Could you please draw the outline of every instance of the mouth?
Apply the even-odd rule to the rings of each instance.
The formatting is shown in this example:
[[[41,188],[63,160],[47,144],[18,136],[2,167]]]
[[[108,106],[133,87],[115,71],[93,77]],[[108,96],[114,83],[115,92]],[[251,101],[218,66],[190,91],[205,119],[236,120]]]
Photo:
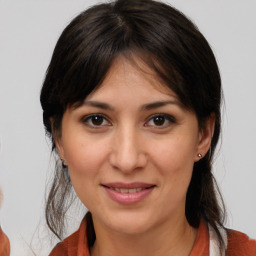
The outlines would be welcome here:
[[[140,183],[136,182],[138,183],[128,183],[130,184],[124,183],[114,183],[102,184],[110,198],[116,202],[122,204],[134,204],[139,202],[143,200],[147,197],[149,196],[156,186],[156,185],[152,184]]]
[[[151,189],[151,188],[156,186],[157,185],[146,183],[138,182],[128,183],[117,182],[113,183],[106,183],[101,185],[109,189],[114,190],[117,192],[122,193],[134,193],[139,192],[146,189]]]
[[[120,188],[121,189],[117,188],[114,188],[110,187],[110,189],[114,190],[120,193],[130,193],[131,194],[142,191],[144,188],[136,188],[132,189]]]
[[[126,193],[133,194],[139,192],[143,190],[150,189],[153,187],[154,187],[154,185],[149,187],[144,188],[138,187],[140,188],[133,188],[129,189],[125,188],[109,187],[104,185],[103,186],[107,188],[115,191],[119,193],[124,193],[122,194]]]

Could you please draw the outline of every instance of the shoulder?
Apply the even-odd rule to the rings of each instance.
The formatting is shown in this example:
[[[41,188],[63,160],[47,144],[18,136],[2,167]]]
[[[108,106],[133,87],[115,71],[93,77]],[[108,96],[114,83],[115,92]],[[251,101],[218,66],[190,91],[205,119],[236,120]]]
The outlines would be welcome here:
[[[76,232],[72,234],[61,242],[57,244],[50,254],[49,256],[75,256],[79,254],[80,256],[81,252],[82,252],[84,256],[89,256],[89,250],[87,240],[86,229],[87,227],[86,218],[84,218],[81,223],[81,224],[79,228]]]
[[[52,251],[49,256],[62,256],[77,255],[77,251],[79,238],[79,230],[77,231],[65,239],[61,242],[56,245]]]
[[[245,234],[238,231],[232,230],[227,230],[228,235],[228,239],[227,256],[239,256],[243,255],[250,256],[255,256],[256,254],[256,240],[251,239]]]

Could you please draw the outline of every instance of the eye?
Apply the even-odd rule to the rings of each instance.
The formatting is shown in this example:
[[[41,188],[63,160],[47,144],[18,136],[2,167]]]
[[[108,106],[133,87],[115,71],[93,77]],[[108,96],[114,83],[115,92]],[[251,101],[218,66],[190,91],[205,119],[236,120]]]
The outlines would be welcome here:
[[[90,115],[83,118],[82,122],[86,124],[88,126],[94,128],[99,128],[105,126],[110,126],[111,124],[104,115],[100,114],[92,114],[94,115]]]
[[[169,127],[171,123],[175,123],[176,122],[175,120],[172,116],[165,114],[156,114],[152,116],[151,116],[146,123],[145,126],[150,127],[160,128],[164,128]]]

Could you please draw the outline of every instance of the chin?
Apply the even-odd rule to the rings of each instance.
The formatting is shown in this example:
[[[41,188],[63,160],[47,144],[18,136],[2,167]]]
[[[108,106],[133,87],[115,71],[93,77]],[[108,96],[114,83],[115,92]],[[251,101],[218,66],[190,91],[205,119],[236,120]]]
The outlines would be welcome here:
[[[146,232],[154,226],[154,224],[152,221],[152,215],[151,217],[146,214],[141,214],[128,213],[124,214],[115,214],[115,217],[111,218],[111,221],[107,223],[105,221],[105,225],[106,225],[111,229],[116,232],[128,235],[132,235],[141,234]]]
[[[139,223],[131,222],[133,223],[128,222],[126,223],[120,223],[120,225],[115,225],[113,226],[113,230],[116,232],[121,233],[125,235],[131,235],[142,234],[146,232],[147,232],[150,227],[150,225]]]

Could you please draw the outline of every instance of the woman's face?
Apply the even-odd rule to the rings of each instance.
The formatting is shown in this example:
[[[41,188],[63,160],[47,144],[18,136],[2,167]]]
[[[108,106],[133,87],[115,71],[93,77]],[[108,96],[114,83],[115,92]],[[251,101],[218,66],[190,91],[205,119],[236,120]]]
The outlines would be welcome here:
[[[185,220],[185,206],[186,194],[191,178],[194,162],[199,160],[197,153],[205,154],[210,144],[214,121],[208,123],[205,129],[199,131],[198,124],[195,114],[184,109],[175,94],[168,88],[164,87],[152,72],[144,66],[145,73],[125,59],[119,56],[113,64],[101,86],[87,97],[80,107],[67,109],[63,116],[61,138],[57,141],[57,145],[60,157],[66,160],[68,167],[72,184],[78,196],[85,206],[91,211],[95,225],[111,230],[131,234],[142,233],[162,225],[170,224]]]

